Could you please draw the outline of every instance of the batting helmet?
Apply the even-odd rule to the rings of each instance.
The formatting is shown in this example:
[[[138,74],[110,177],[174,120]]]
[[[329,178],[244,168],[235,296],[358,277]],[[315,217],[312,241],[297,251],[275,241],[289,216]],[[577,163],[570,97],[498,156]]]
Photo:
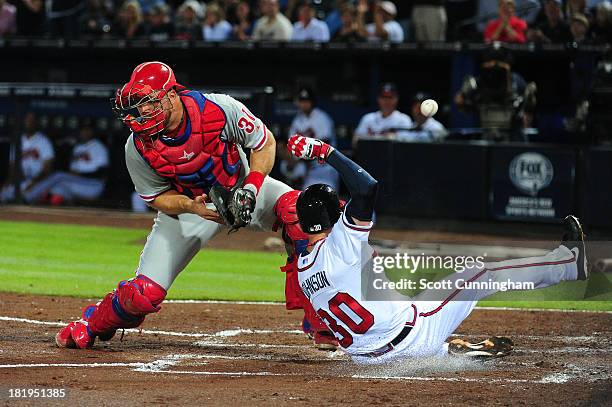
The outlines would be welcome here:
[[[121,120],[134,132],[141,136],[151,136],[163,132],[172,106],[167,96],[168,91],[175,89],[180,90],[185,88],[176,82],[173,70],[165,63],[154,61],[140,64],[134,70],[129,81],[116,91],[116,96],[111,102],[114,111]]]
[[[300,195],[297,200],[296,207],[300,225],[303,231],[308,234],[316,234],[330,228],[336,223],[340,216],[340,203],[337,192],[331,186],[324,184],[313,184],[305,189]]]

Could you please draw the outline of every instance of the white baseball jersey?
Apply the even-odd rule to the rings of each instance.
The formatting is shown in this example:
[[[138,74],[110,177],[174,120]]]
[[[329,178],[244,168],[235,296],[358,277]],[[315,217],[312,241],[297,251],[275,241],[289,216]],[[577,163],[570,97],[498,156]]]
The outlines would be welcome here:
[[[361,301],[361,267],[362,245],[367,245],[369,233],[372,225],[364,227],[349,223],[343,211],[340,219],[333,227],[327,238],[317,242],[309,254],[300,256],[298,260],[298,279],[303,292],[310,301],[318,314],[338,339],[343,349],[352,356],[375,351],[386,345],[400,333],[409,319],[409,305],[405,302],[381,301]]]
[[[300,111],[292,121],[289,132],[289,136],[299,133],[307,137],[316,138],[326,142],[332,146],[336,146],[336,139],[334,129],[334,123],[330,116],[322,110],[316,107],[307,115]]]
[[[401,141],[430,141],[435,140],[439,138],[445,134],[445,129],[443,125],[432,117],[429,117],[419,128],[414,130],[407,133],[402,132],[398,135],[397,139]]]
[[[327,42],[330,40],[330,35],[328,27],[326,23],[320,20],[316,19],[312,19],[306,27],[303,23],[299,21],[294,24],[293,29],[292,41],[304,41]]]
[[[390,42],[397,43],[403,42],[404,38],[404,32],[400,24],[396,21],[388,21],[383,24],[383,29],[387,32],[388,36],[386,40]],[[376,27],[374,23],[366,25],[366,29],[369,35],[368,37],[368,41],[379,41],[382,39],[376,35]]]
[[[308,137],[319,139],[335,147],[336,145],[336,137],[334,129],[334,123],[330,116],[322,110],[316,107],[307,115],[300,111],[293,120],[289,132],[289,136],[298,133]],[[317,183],[324,183],[329,185],[336,190],[339,188],[339,175],[332,167],[327,164],[322,165],[314,161],[309,164],[308,172],[304,180],[304,187]]]
[[[380,111],[369,113],[363,116],[359,123],[358,127],[354,130],[357,137],[364,138],[370,136],[380,136],[391,131],[390,129],[398,128],[405,129],[409,129],[413,127],[412,119],[407,115],[396,110],[386,117],[384,117]],[[398,131],[393,131],[399,136],[410,136],[409,131],[405,130]]]
[[[246,156],[241,147],[257,150],[261,149],[266,143],[269,132],[260,119],[255,117],[242,103],[227,95],[221,94],[204,94],[204,97],[220,106],[228,120],[220,136],[222,140],[226,140],[237,144],[243,166],[240,180],[248,173],[249,165]],[[158,195],[173,188],[170,180],[163,177],[150,167],[134,146],[133,133],[128,139],[125,147],[126,163],[132,180],[139,195],[147,202],[153,201]],[[250,117],[256,118],[253,122],[253,129],[249,129],[240,124],[240,120],[247,112]]]
[[[70,171],[81,174],[87,174],[94,173],[102,168],[107,167],[109,164],[108,151],[105,145],[100,141],[95,138],[84,143],[79,143],[73,148],[70,166]]]
[[[52,144],[46,136],[40,132],[37,132],[29,138],[24,134],[21,139],[22,151],[21,163],[24,180],[29,181],[39,176],[43,169],[44,162],[55,158],[54,149]],[[11,148],[10,159],[12,163],[15,158],[14,150]]]

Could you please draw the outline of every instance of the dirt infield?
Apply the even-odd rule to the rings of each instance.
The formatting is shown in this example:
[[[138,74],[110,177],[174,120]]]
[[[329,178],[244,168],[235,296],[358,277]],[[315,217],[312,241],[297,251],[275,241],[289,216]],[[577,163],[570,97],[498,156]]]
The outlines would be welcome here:
[[[350,403],[356,405],[606,405],[612,396],[612,313],[477,310],[458,328],[457,335],[479,339],[495,334],[514,338],[516,349],[512,356],[487,363],[478,363],[449,359],[443,362],[430,360],[409,360],[388,366],[363,368],[355,365],[343,354],[317,351],[299,329],[301,314],[286,311],[282,305],[176,301],[164,304],[161,313],[148,317],[140,331],[126,331],[122,341],[118,336],[87,351],[60,349],[54,345],[54,336],[60,326],[78,317],[79,310],[91,301],[72,298],[17,295],[0,292],[0,403],[14,406],[18,400],[9,397],[9,389],[66,389],[66,397],[62,399],[21,399],[18,404],[129,405],[280,405],[291,404],[312,406]],[[151,226],[153,214],[135,215],[91,210],[75,211],[17,208],[1,208],[0,219],[21,220],[146,228]],[[264,238],[276,235],[241,231],[229,239],[219,236],[209,246],[217,248],[263,250]],[[380,239],[439,241],[464,239],[465,235],[427,231],[376,231],[374,237]],[[469,235],[470,240],[488,241],[491,235]]]
[[[517,346],[514,355],[485,364],[460,362],[457,358],[444,363],[412,360],[382,368],[358,368],[342,354],[316,351],[299,331],[299,314],[274,304],[167,303],[161,312],[148,318],[141,332],[126,332],[122,341],[117,338],[86,351],[58,349],[52,340],[60,323],[77,317],[77,310],[88,303],[84,300],[8,294],[0,295],[0,390],[0,399],[8,406],[16,401],[8,398],[8,388],[62,388],[67,390],[66,398],[58,401],[80,405],[171,404],[214,405],[280,405],[288,403],[303,405],[326,405],[350,402],[355,405],[515,405],[519,404],[558,405],[604,405],[612,394],[612,314],[477,310],[458,330],[458,334],[478,338],[493,334],[513,337]],[[31,399],[27,403],[34,405],[43,401]]]

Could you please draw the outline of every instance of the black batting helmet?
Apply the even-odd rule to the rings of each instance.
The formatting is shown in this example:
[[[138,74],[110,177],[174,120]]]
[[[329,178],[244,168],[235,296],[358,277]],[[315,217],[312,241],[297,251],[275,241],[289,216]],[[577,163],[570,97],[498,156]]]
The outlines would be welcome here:
[[[340,216],[340,204],[337,192],[331,186],[324,184],[313,184],[305,189],[298,198],[296,205],[297,213],[300,225],[303,231],[308,234],[316,234],[330,228],[336,223]]]

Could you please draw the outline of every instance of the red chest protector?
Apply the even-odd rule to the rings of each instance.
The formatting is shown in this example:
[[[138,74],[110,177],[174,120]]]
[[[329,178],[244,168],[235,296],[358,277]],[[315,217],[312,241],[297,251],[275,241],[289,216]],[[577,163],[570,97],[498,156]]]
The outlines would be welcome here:
[[[211,186],[219,184],[229,189],[235,186],[240,176],[241,164],[238,148],[234,143],[224,142],[220,136],[227,123],[225,112],[218,105],[204,97],[201,93],[193,91],[185,91],[180,93],[180,98],[186,110],[186,124],[185,131],[174,138],[162,136],[153,139],[134,136],[134,141],[136,148],[144,159],[157,173],[171,182],[177,191],[192,198],[203,193],[207,194]]]

